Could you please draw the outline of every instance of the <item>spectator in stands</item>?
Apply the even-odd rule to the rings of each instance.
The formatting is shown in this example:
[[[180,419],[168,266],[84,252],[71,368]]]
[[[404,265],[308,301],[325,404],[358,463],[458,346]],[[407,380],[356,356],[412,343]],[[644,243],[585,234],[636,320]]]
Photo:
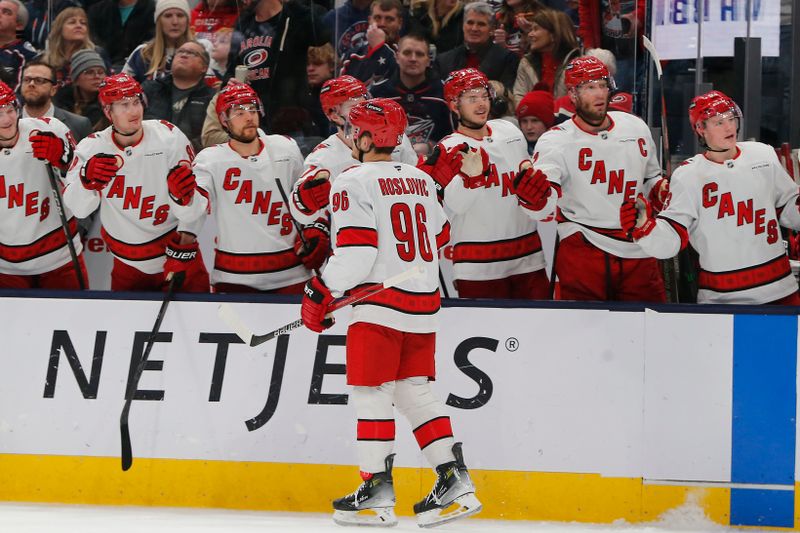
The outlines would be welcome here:
[[[528,35],[529,51],[520,62],[513,91],[515,98],[520,99],[538,83],[547,85],[556,98],[566,95],[567,91],[564,81],[564,69],[571,60],[581,54],[571,21],[564,12],[546,9],[534,15],[531,20],[531,29]]]
[[[193,33],[189,25],[190,10],[186,0],[158,0],[155,9],[155,35],[153,39],[138,46],[130,55],[124,67],[123,71],[141,83],[148,79],[154,79],[164,76],[170,72],[172,59],[176,50],[185,43],[194,38]]]
[[[56,17],[64,10],[70,7],[81,7],[81,0],[28,0],[25,4],[29,14],[29,18],[23,34],[23,38],[31,43],[36,50],[43,50],[46,48],[48,39],[51,32],[51,21],[50,16]]]
[[[230,49],[233,30],[229,28],[221,28],[215,33],[213,47],[211,53],[211,60],[212,58],[211,68],[218,77],[222,78],[227,69],[227,65],[230,54]]]
[[[507,87],[513,87],[519,62],[519,58],[503,46],[494,44],[492,40],[494,13],[490,5],[482,1],[477,1],[464,5],[464,21],[463,25],[464,43],[454,49],[438,54],[435,69],[440,78],[445,78],[451,72],[469,67],[476,68],[485,74],[488,78],[500,81]]]
[[[56,93],[56,70],[50,65],[38,59],[33,59],[23,67],[20,88],[23,104],[21,116],[34,118],[43,117],[53,117],[64,123],[70,130],[77,143],[92,132],[90,121],[86,118],[72,113],[53,105],[53,98]]]
[[[335,60],[333,47],[328,42],[325,45],[317,47],[310,47],[307,56],[307,68],[306,68],[309,91],[309,95],[312,105],[311,110],[312,120],[315,127],[315,135],[324,138],[328,137],[331,133],[331,127],[330,123],[325,115],[319,102],[319,97],[320,91],[324,82],[334,77]]]
[[[463,43],[463,4],[461,0],[431,0],[426,3],[421,3],[416,9],[412,10],[412,26],[415,32],[423,32],[436,49],[438,54],[455,48]]]
[[[527,142],[529,155],[533,154],[538,138],[554,124],[554,99],[551,92],[544,90],[535,90],[526,94],[520,101],[516,108],[516,116],[521,130]]]
[[[373,0],[370,9],[369,26],[366,33],[367,45],[366,52],[359,54],[352,54],[344,63],[342,69],[342,75],[350,75],[367,84],[384,80],[393,75],[397,68],[395,54],[397,44],[403,24],[403,6],[400,0]]]
[[[215,46],[219,35],[222,30],[233,30],[236,20],[240,14],[235,0],[201,0],[194,8],[191,13],[191,27],[194,33],[196,39],[200,39],[207,40]]]
[[[89,33],[88,18],[85,11],[79,7],[69,7],[61,12],[54,21],[52,30],[47,40],[47,49],[41,56],[44,61],[56,69],[56,79],[59,84],[65,85],[72,82],[70,75],[70,60],[75,52],[86,49],[94,50],[103,57],[106,63],[106,69],[110,68],[110,63],[103,49],[97,46],[90,40]]]
[[[372,0],[346,0],[341,6],[327,13],[323,19],[323,25],[329,33],[334,50],[339,63],[338,67],[353,54],[366,54],[367,46],[366,33],[369,25],[370,5]]]
[[[400,39],[397,54],[398,69],[392,77],[371,87],[372,97],[392,98],[402,106],[408,116],[408,125],[406,133],[415,149],[418,153],[427,154],[443,137],[451,132],[450,111],[443,97],[443,85],[441,80],[433,76],[430,70],[429,42],[423,34],[409,34]]]
[[[17,33],[22,31],[26,26],[28,19],[28,12],[24,5],[18,0],[0,0],[0,68],[5,71],[13,82],[9,85],[14,90],[18,83],[22,68],[26,62],[37,54],[31,44],[17,38]]]
[[[109,56],[114,71],[119,71],[133,50],[143,42],[153,38],[155,27],[154,22],[155,0],[100,0],[88,9],[89,26],[93,42],[105,49]]]
[[[95,50],[80,50],[73,54],[71,62],[71,75],[73,79],[73,83],[58,90],[54,99],[55,105],[78,115],[86,117],[90,121],[93,131],[98,131],[108,126],[97,97],[100,84],[107,74],[104,60]]]
[[[178,127],[191,142],[197,152],[202,148],[201,135],[206,109],[215,92],[204,81],[210,58],[203,45],[194,39],[185,43],[178,48],[174,55],[171,72],[163,77],[145,82],[143,88],[148,104],[144,114],[144,119],[159,119],[168,121]]]
[[[547,9],[537,0],[503,0],[502,6],[496,15],[497,26],[494,32],[494,42],[505,47],[521,57],[526,53],[526,34],[528,33],[526,21],[542,10]]]

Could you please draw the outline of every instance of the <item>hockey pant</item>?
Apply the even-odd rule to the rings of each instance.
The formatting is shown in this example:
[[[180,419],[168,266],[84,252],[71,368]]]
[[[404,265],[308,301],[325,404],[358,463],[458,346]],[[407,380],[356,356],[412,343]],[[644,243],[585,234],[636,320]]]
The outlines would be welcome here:
[[[248,286],[248,285],[229,283],[218,283],[214,284],[214,293],[243,294],[253,294],[257,293],[268,294],[303,294],[303,289],[306,283],[306,281],[279,288],[263,290]]]
[[[454,280],[460,298],[477,298],[550,300],[550,282],[544,269],[533,272],[509,276],[503,279],[478,281],[470,280]]]
[[[80,286],[75,271],[73,262],[70,260],[65,264],[51,271],[36,275],[22,275],[0,274],[0,288],[22,289],[37,288],[48,289],[79,290]],[[87,288],[89,282],[83,254],[78,254],[78,261],[83,279]]]
[[[152,291],[156,292],[166,290],[168,284],[164,279],[164,273],[147,274],[121,261],[115,257],[111,274],[111,291],[132,291],[139,292]],[[186,271],[186,277],[178,292],[208,293],[210,286],[209,276],[199,251],[197,257]]]

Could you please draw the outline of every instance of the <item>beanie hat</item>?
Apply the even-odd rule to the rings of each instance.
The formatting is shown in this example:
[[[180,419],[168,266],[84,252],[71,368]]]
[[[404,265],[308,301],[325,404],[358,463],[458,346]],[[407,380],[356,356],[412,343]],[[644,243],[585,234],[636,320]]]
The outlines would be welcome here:
[[[101,67],[105,70],[107,70],[106,65],[101,56],[94,49],[84,49],[74,53],[71,58],[70,63],[70,77],[74,82],[80,74],[89,69],[97,67]]]
[[[169,9],[179,9],[186,14],[187,18],[191,18],[190,8],[187,0],[157,0],[154,13],[154,21],[158,20],[159,16]]]
[[[516,109],[516,114],[518,121],[525,117],[535,117],[542,121],[548,128],[552,127],[554,120],[554,100],[553,96],[550,92],[536,90],[527,93],[520,101]]]

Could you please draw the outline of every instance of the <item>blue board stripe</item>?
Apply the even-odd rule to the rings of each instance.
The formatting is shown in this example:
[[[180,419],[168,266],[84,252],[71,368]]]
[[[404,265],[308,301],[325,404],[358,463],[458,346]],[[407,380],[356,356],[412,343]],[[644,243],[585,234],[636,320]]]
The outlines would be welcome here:
[[[739,483],[794,485],[796,426],[796,374],[798,316],[735,315],[733,341],[733,390],[731,482]],[[733,489],[731,493],[731,525],[792,527],[794,520],[794,492],[747,489]]]

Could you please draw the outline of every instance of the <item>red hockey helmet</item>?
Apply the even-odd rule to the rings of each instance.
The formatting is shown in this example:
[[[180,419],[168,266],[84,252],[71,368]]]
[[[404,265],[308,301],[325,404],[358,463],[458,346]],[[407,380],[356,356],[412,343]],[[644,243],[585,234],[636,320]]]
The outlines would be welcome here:
[[[737,104],[729,97],[720,91],[713,90],[709,92],[698,96],[692,99],[688,109],[689,120],[693,130],[696,131],[697,123],[705,121],[714,116],[728,113],[732,113],[735,118],[742,119],[742,113]]]
[[[251,86],[235,79],[231,79],[225,87],[220,91],[217,99],[215,108],[217,115],[226,114],[233,106],[251,105],[255,105],[260,115],[263,115],[263,107],[260,99]]]
[[[139,83],[127,74],[122,73],[106,77],[101,83],[99,87],[98,99],[102,107],[108,105],[126,98],[139,97],[144,104],[144,94]]]
[[[1,81],[0,82],[0,107],[8,105],[18,107],[18,104],[16,96],[14,92],[8,85]]]
[[[444,85],[444,97],[446,102],[455,101],[465,91],[478,88],[483,88],[487,90],[490,98],[494,98],[494,91],[486,75],[474,68],[466,68],[452,72],[445,80]]]
[[[364,83],[353,77],[348,75],[338,77],[328,80],[324,83],[320,91],[320,101],[323,112],[328,113],[339,105],[351,99],[365,98],[369,98],[369,94]]]
[[[578,87],[585,83],[603,80],[607,81],[610,89],[614,89],[613,80],[606,65],[594,56],[584,56],[573,59],[565,68],[564,73],[565,86],[568,90]]]
[[[385,98],[377,98],[357,103],[350,111],[348,125],[352,130],[351,137],[355,143],[364,133],[370,133],[375,147],[394,147],[402,143],[402,137],[407,126],[407,115],[401,106],[393,100]]]

